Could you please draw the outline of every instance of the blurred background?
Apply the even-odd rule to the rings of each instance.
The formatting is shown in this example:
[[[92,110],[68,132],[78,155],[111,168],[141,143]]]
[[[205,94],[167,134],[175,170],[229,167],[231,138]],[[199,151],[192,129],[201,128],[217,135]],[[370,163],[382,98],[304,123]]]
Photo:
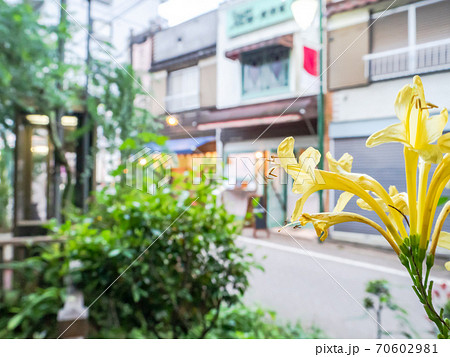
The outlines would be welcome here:
[[[231,308],[216,318],[209,305],[201,315],[215,326],[215,337],[334,337],[338,338],[431,337],[434,332],[410,286],[409,278],[384,240],[367,226],[350,222],[333,227],[325,245],[318,242],[313,228],[279,230],[290,217],[299,195],[292,193],[292,179],[279,169],[267,180],[278,144],[287,136],[294,136],[296,156],[312,145],[325,155],[329,150],[336,159],[348,151],[354,158],[352,171],[366,173],[378,180],[387,189],[391,184],[405,192],[403,152],[401,145],[389,144],[370,149],[364,147],[368,135],[398,121],[392,107],[398,91],[418,73],[422,77],[428,100],[442,108],[450,105],[450,0],[71,0],[0,1],[0,259],[2,299],[15,290],[17,305],[2,302],[6,316],[0,337],[46,337],[55,335],[38,330],[40,320],[73,321],[58,312],[71,294],[93,302],[97,291],[61,277],[40,286],[61,284],[49,315],[34,311],[16,315],[31,303],[20,282],[28,276],[7,263],[28,261],[35,256],[50,248],[56,225],[82,217],[91,220],[98,231],[114,231],[117,215],[107,226],[109,211],[91,207],[97,202],[122,202],[123,196],[107,191],[123,183],[137,190],[151,192],[135,179],[138,171],[155,160],[155,152],[171,155],[162,166],[170,169],[168,189],[174,191],[174,205],[186,199],[173,182],[172,174],[185,175],[192,185],[180,191],[195,194],[199,182],[216,182],[211,195],[218,198],[213,207],[223,204],[223,215],[235,215],[223,225],[239,224],[233,233],[209,226],[195,235],[207,240],[210,230],[235,237],[231,244],[253,254],[254,263],[265,270],[247,267],[244,288],[236,286],[242,311],[226,299],[213,300],[216,308],[226,301]],[[178,326],[171,335],[148,326],[165,326],[161,315],[128,325],[142,329],[133,336],[102,332],[101,322],[92,329],[102,337],[147,337],[151,329],[154,337],[205,337],[213,328],[205,328],[196,336],[185,331],[198,331],[179,316],[189,313],[156,305],[144,316],[163,311],[169,315],[167,325]],[[305,207],[306,212],[331,211],[341,192],[314,193]],[[450,292],[448,277],[438,261],[435,272],[436,299],[441,306],[449,306]],[[124,254],[127,248],[113,244],[104,261]],[[65,276],[71,276],[70,261],[83,259],[65,250]],[[92,238],[87,232],[64,227],[64,236]],[[141,293],[133,293],[132,302],[150,298],[143,287]],[[126,320],[125,309],[133,309],[132,303],[118,313],[117,321]],[[183,229],[196,231],[198,222],[189,221]],[[353,199],[348,206],[349,211],[362,212]],[[137,235],[132,226],[123,231],[125,237]],[[224,335],[227,330],[242,330],[240,335]],[[51,268],[44,264],[30,269],[46,271]],[[89,277],[98,276],[100,267],[93,267]],[[234,280],[231,272],[223,282],[225,286]],[[438,258],[444,260],[448,254],[438,249]],[[83,299],[77,299],[78,309],[84,311]],[[245,320],[246,316],[262,323],[257,325]],[[138,198],[127,196],[126,202],[138,202]],[[124,256],[123,266],[135,256]],[[363,213],[377,222],[374,213]],[[223,321],[227,320],[237,321],[229,327]],[[142,198],[151,204],[156,198]]]

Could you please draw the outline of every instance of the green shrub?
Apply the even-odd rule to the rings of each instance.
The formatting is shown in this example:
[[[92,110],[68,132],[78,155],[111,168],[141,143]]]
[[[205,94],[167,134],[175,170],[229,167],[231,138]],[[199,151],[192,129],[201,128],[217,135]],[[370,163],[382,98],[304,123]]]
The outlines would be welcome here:
[[[129,337],[132,331],[149,331],[152,337],[204,337],[214,327],[221,307],[236,304],[248,286],[247,274],[254,264],[252,257],[235,244],[236,228],[233,217],[217,204],[217,198],[213,193],[214,187],[204,184],[193,186],[184,182],[185,177],[179,177],[169,186],[159,190],[153,195],[122,185],[106,189],[97,194],[88,216],[73,217],[62,226],[53,228],[57,237],[66,236],[66,243],[49,245],[39,256],[27,260],[26,265],[40,275],[41,287],[63,287],[63,277],[68,276],[76,287],[83,292],[86,306],[94,303],[89,310],[92,336],[107,337]],[[80,267],[69,271],[69,261],[80,261]],[[100,299],[94,302],[105,291]]]
[[[212,339],[305,339],[324,338],[326,337],[320,329],[314,326],[308,329],[303,328],[300,323],[292,324],[281,324],[277,321],[275,312],[258,307],[247,307],[241,302],[230,306],[223,305],[221,308],[215,324],[206,337]],[[151,338],[155,335],[150,331],[143,329],[135,328],[127,332],[116,329],[103,329],[97,337],[110,338]],[[201,326],[195,326],[186,337],[191,338],[197,337],[201,329]],[[210,321],[215,318],[214,311],[206,316],[206,320]]]
[[[35,338],[56,337],[56,326],[57,312],[62,305],[63,297],[63,289],[52,287],[44,289],[37,288],[35,292],[25,294],[21,291],[16,290],[10,291],[5,291],[0,293],[0,338]]]
[[[226,306],[222,308],[217,323],[207,338],[219,338],[232,339],[236,338],[243,339],[299,339],[324,338],[325,336],[321,330],[314,326],[308,329],[304,329],[300,323],[292,324],[281,324],[277,323],[275,312],[257,307],[248,307],[241,303],[231,306]]]

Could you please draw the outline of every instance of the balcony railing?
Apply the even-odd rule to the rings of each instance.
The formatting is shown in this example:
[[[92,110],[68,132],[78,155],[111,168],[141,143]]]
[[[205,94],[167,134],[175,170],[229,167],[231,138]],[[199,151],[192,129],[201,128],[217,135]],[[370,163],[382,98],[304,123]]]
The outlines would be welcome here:
[[[375,81],[405,76],[420,73],[425,73],[443,70],[450,69],[450,39],[445,39],[424,44],[371,54],[364,56],[366,76],[371,78],[369,80]]]
[[[198,92],[194,92],[190,93],[185,93],[165,96],[165,101],[166,107],[169,112],[178,112],[188,110],[195,109],[200,107],[200,96]]]

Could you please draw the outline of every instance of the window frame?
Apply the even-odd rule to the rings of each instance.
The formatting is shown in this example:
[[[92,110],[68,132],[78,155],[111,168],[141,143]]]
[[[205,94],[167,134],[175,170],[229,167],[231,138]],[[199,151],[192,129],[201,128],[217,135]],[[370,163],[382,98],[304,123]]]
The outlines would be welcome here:
[[[167,108],[170,112],[181,112],[200,108],[200,69],[198,64],[191,66],[182,68],[167,72],[167,78],[166,83],[167,83],[165,99],[165,104]],[[183,73],[187,73],[189,71],[194,71],[196,90],[190,91],[185,90],[185,83],[182,83],[185,81]],[[173,74],[180,75],[182,84],[178,87],[182,89],[174,93],[171,89],[174,88],[174,84],[171,84],[171,76],[175,75]],[[173,100],[178,100],[179,103],[184,100],[188,100],[188,104],[183,103],[174,106],[171,102]],[[189,103],[188,97],[193,97],[192,103]],[[191,84],[193,82],[187,81]],[[172,76],[172,80],[175,79]]]
[[[428,65],[420,65],[421,57],[419,57],[419,51],[426,51],[432,47],[445,46],[450,46],[447,38],[435,41],[431,41],[417,45],[417,15],[416,10],[419,8],[443,2],[448,0],[426,0],[420,2],[404,5],[397,8],[387,10],[374,13],[371,17],[373,21],[398,13],[406,12],[408,17],[407,28],[408,39],[407,46],[398,49],[375,52],[372,51],[368,54],[364,56],[366,77],[372,82],[397,78],[408,76],[414,73],[431,73],[441,71],[446,71],[450,70],[450,63],[437,63],[432,63]],[[407,69],[401,70],[393,70],[390,72],[372,74],[372,67],[378,68],[378,66],[383,66],[382,60],[390,57],[399,56],[401,54],[405,55],[407,59]],[[401,64],[393,62],[390,64],[392,68]],[[384,65],[390,65],[385,63]]]
[[[284,46],[279,45],[277,46],[273,46],[265,47],[251,51],[242,53],[240,61],[241,67],[241,98],[245,100],[263,97],[267,97],[287,93],[290,91],[290,87],[291,61],[292,49]],[[286,84],[275,88],[270,88],[252,92],[245,92],[245,88],[244,84],[245,74],[244,75],[245,66],[244,57],[249,56],[258,52],[262,52],[264,54],[262,56],[263,60],[262,64],[269,63],[271,62],[265,60],[270,56],[271,50],[278,48],[281,50],[286,51],[287,55],[286,62],[287,60],[287,71],[285,75],[286,77]]]

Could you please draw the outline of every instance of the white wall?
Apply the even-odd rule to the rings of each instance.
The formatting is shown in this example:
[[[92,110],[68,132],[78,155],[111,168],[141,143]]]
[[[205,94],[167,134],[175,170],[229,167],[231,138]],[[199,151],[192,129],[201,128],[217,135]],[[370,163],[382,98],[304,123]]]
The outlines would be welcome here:
[[[333,111],[333,122],[345,121],[388,118],[395,118],[394,103],[398,92],[404,85],[412,83],[413,76],[403,78],[376,82],[366,86],[352,88],[335,91],[332,95]],[[442,73],[426,74],[421,75],[425,90],[426,100],[441,107],[450,107],[450,72],[440,72]],[[330,17],[327,22],[327,27],[329,31],[369,21],[369,11],[370,7],[363,8],[336,14]],[[409,2],[406,0],[399,0],[395,6],[403,5]],[[379,10],[384,9],[386,5],[379,4]],[[440,110],[435,110],[430,113],[438,112]]]
[[[232,38],[228,38],[227,33],[227,12],[230,7],[240,2],[236,1],[229,4],[226,3],[219,7],[218,16],[217,53],[217,66],[218,70],[217,85],[217,108],[224,108],[236,106],[244,104],[249,104],[293,97],[301,95],[306,96],[318,93],[318,82],[308,77],[303,70],[303,45],[318,48],[318,43],[317,26],[312,26],[310,30],[301,33],[299,27],[293,19],[288,21],[267,27]],[[242,101],[241,97],[241,64],[239,60],[232,60],[225,57],[225,52],[238,48],[270,39],[287,34],[294,34],[294,46],[292,50],[290,68],[290,85],[291,89],[290,93],[274,96]]]
[[[394,102],[398,92],[404,85],[412,83],[412,77],[379,82],[374,83],[366,87],[360,87],[351,89],[341,90],[333,93],[333,121],[345,121],[395,117],[394,106]],[[427,74],[421,76],[424,85],[426,100],[436,105],[440,108],[445,107],[450,108],[450,72],[441,72],[443,73]]]
[[[100,42],[105,49],[120,63],[128,63],[130,58],[129,47],[129,38],[131,30],[138,33],[148,29],[151,20],[157,18],[158,12],[159,0],[150,0],[138,2],[127,0],[111,0],[112,5],[107,5],[95,0],[92,0],[92,19],[104,22],[108,22],[112,21],[111,36],[110,41],[114,48],[112,48]],[[87,0],[67,0],[68,20],[73,23],[73,36],[66,47],[68,59],[75,63],[83,63],[86,57]],[[40,10],[41,16],[41,22],[48,25],[56,25],[59,21],[60,6],[53,0],[46,0]],[[98,44],[95,40],[91,40],[91,51],[96,58],[112,60]],[[102,25],[98,27],[101,33],[109,28]]]

